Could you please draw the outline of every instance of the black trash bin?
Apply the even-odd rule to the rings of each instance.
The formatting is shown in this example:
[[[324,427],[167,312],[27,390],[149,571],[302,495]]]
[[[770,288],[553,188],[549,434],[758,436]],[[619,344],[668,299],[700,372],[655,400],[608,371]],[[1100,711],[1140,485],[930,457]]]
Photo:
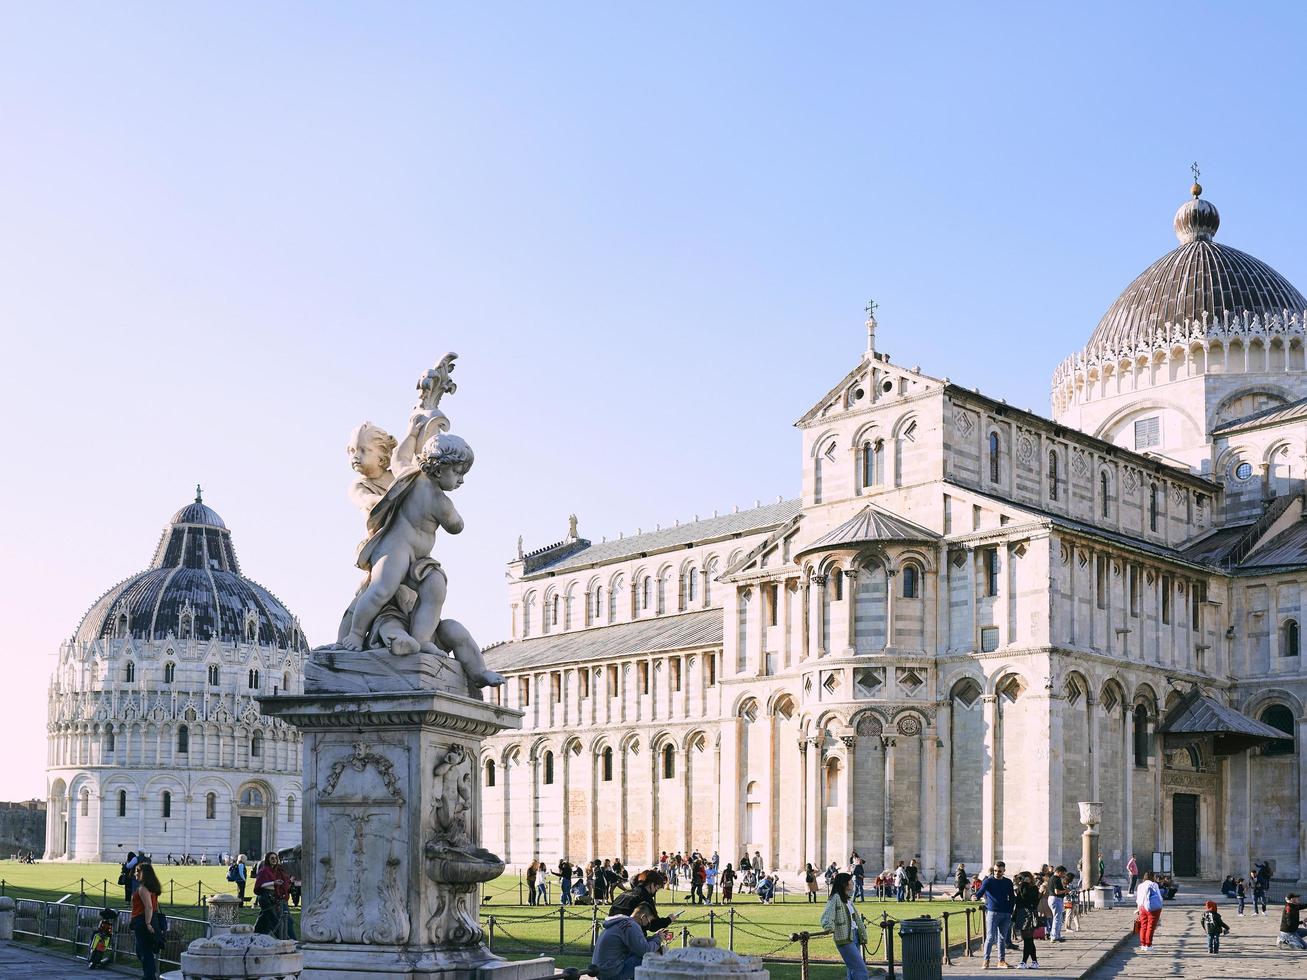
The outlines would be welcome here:
[[[899,929],[901,952],[902,977],[906,980],[942,980],[941,921],[928,915],[900,921]]]

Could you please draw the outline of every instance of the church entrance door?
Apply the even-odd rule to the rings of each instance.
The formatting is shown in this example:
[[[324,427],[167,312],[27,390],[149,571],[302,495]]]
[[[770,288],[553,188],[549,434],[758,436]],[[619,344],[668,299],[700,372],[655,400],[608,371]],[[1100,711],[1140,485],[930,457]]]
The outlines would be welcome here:
[[[239,840],[239,852],[245,854],[252,861],[261,860],[263,855],[263,818],[259,816],[248,816],[240,815]]]
[[[1178,793],[1173,796],[1172,812],[1173,840],[1173,862],[1174,874],[1178,877],[1197,877],[1199,873],[1198,826],[1199,797],[1195,795]]]

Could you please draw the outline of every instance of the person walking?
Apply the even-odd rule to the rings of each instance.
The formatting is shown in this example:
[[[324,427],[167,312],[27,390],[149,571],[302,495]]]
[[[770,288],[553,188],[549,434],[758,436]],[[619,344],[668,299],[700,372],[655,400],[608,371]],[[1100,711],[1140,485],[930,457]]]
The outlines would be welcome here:
[[[1145,871],[1136,891],[1137,916],[1139,923],[1139,952],[1148,952],[1152,950],[1155,933],[1163,906],[1163,901],[1160,889],[1154,880],[1153,872]]]
[[[821,928],[832,933],[832,938],[846,967],[846,980],[868,980],[868,972],[861,948],[867,937],[866,925],[862,915],[852,903],[852,876],[847,873],[838,873],[834,878],[827,903],[820,919]]]
[[[955,880],[956,888],[949,900],[961,900],[965,901],[967,897],[967,887],[969,883],[969,876],[965,868],[965,864],[959,863],[955,875]]]
[[[560,878],[560,905],[566,905],[570,904],[571,896],[571,888],[573,872],[573,867],[565,856],[560,861],[557,873]]]
[[[734,887],[736,875],[731,863],[728,862],[720,877],[723,904],[732,905]]]
[[[142,980],[158,980],[157,953],[164,943],[163,925],[158,914],[158,904],[162,888],[152,864],[138,860],[133,869],[136,886],[132,893],[130,927],[134,935],[136,956],[142,967]]]
[[[255,877],[254,896],[260,912],[253,931],[258,933],[294,939],[294,927],[289,915],[288,902],[291,885],[290,876],[282,866],[277,851],[268,851]]]
[[[709,863],[705,868],[704,893],[706,897],[706,904],[710,905],[715,904],[714,897],[718,873],[715,864]]]
[[[1245,913],[1246,897],[1246,888],[1245,879],[1239,878],[1235,883],[1234,889],[1238,904],[1237,915],[1242,917]]]
[[[759,850],[755,850],[753,858],[753,869],[761,875],[764,871],[764,866],[761,854]]]
[[[1249,872],[1249,876],[1252,882],[1253,894],[1254,915],[1267,915],[1267,878],[1263,876],[1262,870],[1259,868]]]
[[[1129,877],[1128,892],[1133,895],[1138,885],[1139,869],[1136,857],[1132,852],[1126,866],[1126,871]]]
[[[1229,933],[1229,928],[1220,915],[1215,901],[1207,901],[1204,906],[1205,910],[1201,918],[1201,923],[1208,938],[1208,946],[1209,954],[1218,954],[1221,935]]]
[[[242,854],[230,864],[227,873],[227,880],[236,885],[239,900],[242,908],[246,901],[246,887],[248,871],[245,865],[246,856]]]
[[[855,902],[861,902],[865,900],[865,894],[864,890],[865,880],[865,865],[863,860],[855,851],[851,869],[853,877],[854,887],[854,898]]]
[[[1018,877],[1015,889],[1013,936],[1020,934],[1023,945],[1022,959],[1018,969],[1039,969],[1038,956],[1034,939],[1039,917],[1040,891],[1031,872],[1022,872]]]
[[[991,953],[994,946],[998,946],[998,969],[1010,969],[1006,961],[1007,941],[1015,905],[1015,890],[1011,880],[1005,877],[1005,862],[997,862],[973,896],[975,900],[986,902],[986,932],[983,955],[983,969],[990,969]]]
[[[807,862],[804,874],[804,879],[807,895],[807,902],[816,904],[817,900],[817,874],[812,864]]]

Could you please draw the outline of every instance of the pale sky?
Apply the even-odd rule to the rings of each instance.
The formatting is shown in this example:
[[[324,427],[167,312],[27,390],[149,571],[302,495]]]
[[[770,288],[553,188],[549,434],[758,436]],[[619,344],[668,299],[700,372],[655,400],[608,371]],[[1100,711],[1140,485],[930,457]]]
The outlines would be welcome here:
[[[457,499],[468,530],[436,547],[452,578],[447,610],[488,644],[508,632],[504,568],[521,533],[530,548],[561,538],[571,511],[591,539],[799,492],[800,464],[794,422],[858,359],[865,302],[879,301],[880,347],[897,360],[1046,414],[1051,369],[1084,342],[1111,301],[1145,266],[1175,245],[1170,217],[1187,195],[1193,159],[1222,218],[1219,240],[1251,252],[1307,287],[1307,248],[1299,216],[1304,156],[1301,56],[1307,12],[1298,4],[480,4],[28,3],[0,3],[0,322],[6,355],[0,397],[19,471],[0,485],[0,626],[6,666],[0,725],[0,800],[44,796],[46,685],[58,646],[104,589],[147,566],[162,526],[199,483],[231,529],[245,573],[280,595],[317,645],[329,640],[358,579],[351,562],[361,519],[347,502],[346,435],[363,418],[396,430],[407,416],[417,376],[449,349],[459,352],[458,392],[443,404],[478,459]]]

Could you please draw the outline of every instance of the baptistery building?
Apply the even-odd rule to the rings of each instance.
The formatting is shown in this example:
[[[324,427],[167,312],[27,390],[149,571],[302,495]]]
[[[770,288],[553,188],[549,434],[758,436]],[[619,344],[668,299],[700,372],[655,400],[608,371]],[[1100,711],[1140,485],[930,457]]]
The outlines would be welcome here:
[[[71,638],[62,644],[49,692],[46,860],[121,861],[129,850],[151,854],[157,863],[184,856],[216,862],[222,854],[244,853],[251,856],[300,843],[301,741],[295,729],[259,713],[258,696],[302,690],[302,661],[309,648],[297,620],[271,592],[242,575],[228,527],[197,493],[195,500],[172,515],[147,569],[114,586],[95,602]]]
[[[1097,323],[1056,325],[1084,345],[1053,370],[1050,414],[1039,414],[891,360],[868,317],[866,350],[797,416],[803,443],[792,498],[595,543],[576,532],[508,563],[512,640],[487,651],[489,665],[509,677],[495,697],[524,713],[524,729],[492,738],[481,761],[484,839],[511,863],[619,856],[641,865],[665,851],[718,850],[726,861],[756,851],[784,874],[861,854],[871,866],[918,858],[928,877],[1005,858],[1010,869],[1078,861],[1082,802],[1101,804],[1101,849],[1113,877],[1134,853],[1143,867],[1213,878],[1268,860],[1278,880],[1307,877],[1307,679],[1300,636],[1307,609],[1307,367],[1304,362],[1306,298],[1267,263],[1217,241],[1219,215],[1197,185],[1172,222],[1180,243],[1132,282]]]

